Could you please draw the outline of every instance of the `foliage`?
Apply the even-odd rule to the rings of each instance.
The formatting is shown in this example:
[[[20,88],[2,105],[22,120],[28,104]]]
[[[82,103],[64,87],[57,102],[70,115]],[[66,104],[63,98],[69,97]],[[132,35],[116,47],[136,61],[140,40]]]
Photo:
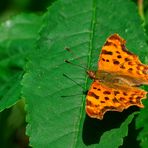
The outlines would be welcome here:
[[[148,49],[146,41],[146,36],[144,32],[143,26],[139,16],[136,4],[133,1],[115,0],[95,0],[91,1],[83,0],[58,0],[49,6],[47,11],[41,15],[29,13],[23,13],[9,19],[1,23],[0,30],[0,111],[7,113],[3,110],[12,106],[22,98],[25,100],[25,104],[27,128],[26,132],[29,138],[30,146],[35,147],[65,147],[103,147],[107,148],[126,147],[127,144],[134,143],[134,146],[144,147],[148,146],[147,136],[147,112],[148,104],[146,99],[144,102],[145,108],[139,111],[137,108],[133,107],[121,113],[117,112],[108,112],[102,121],[89,118],[85,112],[85,96],[84,91],[88,90],[91,83],[86,74],[85,69],[65,63],[64,60],[66,59],[78,65],[81,63],[89,69],[97,69],[98,56],[102,46],[109,35],[117,33],[127,40],[127,48],[137,54],[144,63],[147,63],[147,58]],[[129,126],[133,129],[132,133],[137,133],[137,137],[133,138],[134,142],[130,138],[131,132]],[[147,11],[144,11],[145,17],[145,28],[147,25]],[[73,80],[77,82],[75,83],[62,75],[67,74]],[[71,49],[72,53],[65,50],[66,46]],[[136,123],[136,128],[132,125]],[[1,138],[6,140],[9,138]],[[7,147],[4,143],[3,146]],[[78,84],[82,86],[81,88]]]

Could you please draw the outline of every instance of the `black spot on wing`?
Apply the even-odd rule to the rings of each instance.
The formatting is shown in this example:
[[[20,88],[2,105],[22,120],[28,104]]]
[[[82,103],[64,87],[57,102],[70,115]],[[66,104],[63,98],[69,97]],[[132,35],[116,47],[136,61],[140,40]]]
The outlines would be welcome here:
[[[126,57],[125,59],[126,63],[128,61],[130,61],[130,59]]]
[[[105,103],[105,101],[100,101],[101,103]]]
[[[104,97],[104,98],[106,101],[109,100],[109,97]]]
[[[124,97],[125,96],[127,96],[129,95],[125,92],[123,92]]]
[[[116,53],[120,54],[119,50],[118,52],[117,50]]]
[[[107,41],[104,45],[105,46],[113,46],[117,48],[117,45],[115,43]]]
[[[133,71],[133,68],[129,68],[128,71],[131,71],[129,72]]]
[[[121,69],[125,69],[125,66],[123,65],[120,66]]]
[[[114,95],[116,96],[117,95],[121,93],[118,91],[114,91]]]
[[[104,94],[107,95],[105,94],[109,95],[112,93],[109,91],[104,91],[103,94]]]
[[[108,39],[112,40],[116,40],[121,41],[121,40],[118,35],[115,34],[113,35]]]
[[[107,61],[103,58],[102,59],[103,61]]]
[[[96,90],[98,88],[94,87],[92,88]]]
[[[88,95],[93,97],[97,99],[99,99],[99,96],[97,95],[93,92],[89,92]]]
[[[124,101],[126,99],[124,97],[120,97],[119,99],[120,101]]]
[[[111,55],[114,54],[110,51],[104,50],[103,49],[101,54],[106,54]]]
[[[114,59],[113,60],[113,64],[117,65],[121,64],[120,63],[118,60]]]
[[[110,60],[102,58],[102,61],[106,62],[110,62],[108,61]]]
[[[115,103],[120,102],[115,98],[114,98],[111,100]]]
[[[120,55],[118,55],[117,58],[119,58],[119,59],[123,57]]]

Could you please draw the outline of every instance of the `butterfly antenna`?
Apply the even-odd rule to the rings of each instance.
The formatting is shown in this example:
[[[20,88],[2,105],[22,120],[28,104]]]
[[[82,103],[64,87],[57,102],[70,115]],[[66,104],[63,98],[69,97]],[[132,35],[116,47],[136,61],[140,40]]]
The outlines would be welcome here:
[[[88,90],[86,90],[77,82],[69,77],[68,75],[64,74],[62,75],[67,78],[76,84],[83,89],[82,93],[86,95],[88,92]],[[64,96],[60,96],[63,97],[70,97],[70,96],[83,95],[81,94],[74,94],[76,95]]]
[[[71,64],[75,66],[81,67],[82,68],[86,70],[87,72],[88,69],[87,68],[77,64],[73,63],[69,62],[71,61],[65,60],[64,60],[66,63]]]
[[[84,65],[80,63],[80,64],[71,63],[70,61],[66,60],[65,61],[65,62],[71,64],[82,68],[86,70],[87,71],[89,69],[80,65]],[[76,56],[73,52],[69,47],[65,47],[65,51],[66,50],[71,53],[73,58],[77,57]]]
[[[63,74],[63,76],[67,78],[76,84],[84,90],[84,88],[77,82],[68,76],[69,75]]]
[[[73,54],[71,49],[69,47],[65,47],[65,51],[66,49],[67,51],[72,53]]]
[[[87,94],[87,92],[79,83],[72,79],[67,75],[65,74],[62,75],[67,78],[76,84],[83,89],[83,94]],[[88,68],[82,66],[71,62],[67,60],[63,60],[67,63],[84,69],[87,71],[88,71]],[[72,51],[69,47],[65,47],[65,51],[66,50],[72,54],[73,58],[76,57]],[[83,95],[81,94],[74,94],[76,95],[64,96],[60,96],[63,97],[68,97],[72,96]],[[84,90],[85,90],[85,91],[84,92]]]

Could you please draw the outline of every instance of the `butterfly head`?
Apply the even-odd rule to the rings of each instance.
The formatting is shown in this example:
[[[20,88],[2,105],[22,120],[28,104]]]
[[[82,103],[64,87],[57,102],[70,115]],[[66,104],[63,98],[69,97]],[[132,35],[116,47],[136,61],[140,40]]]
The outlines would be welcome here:
[[[96,72],[91,70],[87,70],[87,72],[88,76],[92,79],[95,79],[96,77]]]

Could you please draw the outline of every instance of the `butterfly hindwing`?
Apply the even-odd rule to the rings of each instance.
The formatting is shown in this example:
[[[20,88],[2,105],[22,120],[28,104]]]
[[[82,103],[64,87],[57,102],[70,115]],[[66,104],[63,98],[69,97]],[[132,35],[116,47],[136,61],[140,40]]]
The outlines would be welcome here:
[[[86,98],[86,111],[89,116],[93,118],[103,119],[103,115],[108,111],[118,111],[120,112],[129,107],[134,105],[142,108],[143,106],[142,102],[141,104],[141,99],[144,99],[146,96],[147,92],[136,87],[132,87],[132,88],[126,85],[124,86],[111,85],[113,86],[111,87],[108,86],[110,85],[102,83],[97,80],[95,80],[92,84]]]

